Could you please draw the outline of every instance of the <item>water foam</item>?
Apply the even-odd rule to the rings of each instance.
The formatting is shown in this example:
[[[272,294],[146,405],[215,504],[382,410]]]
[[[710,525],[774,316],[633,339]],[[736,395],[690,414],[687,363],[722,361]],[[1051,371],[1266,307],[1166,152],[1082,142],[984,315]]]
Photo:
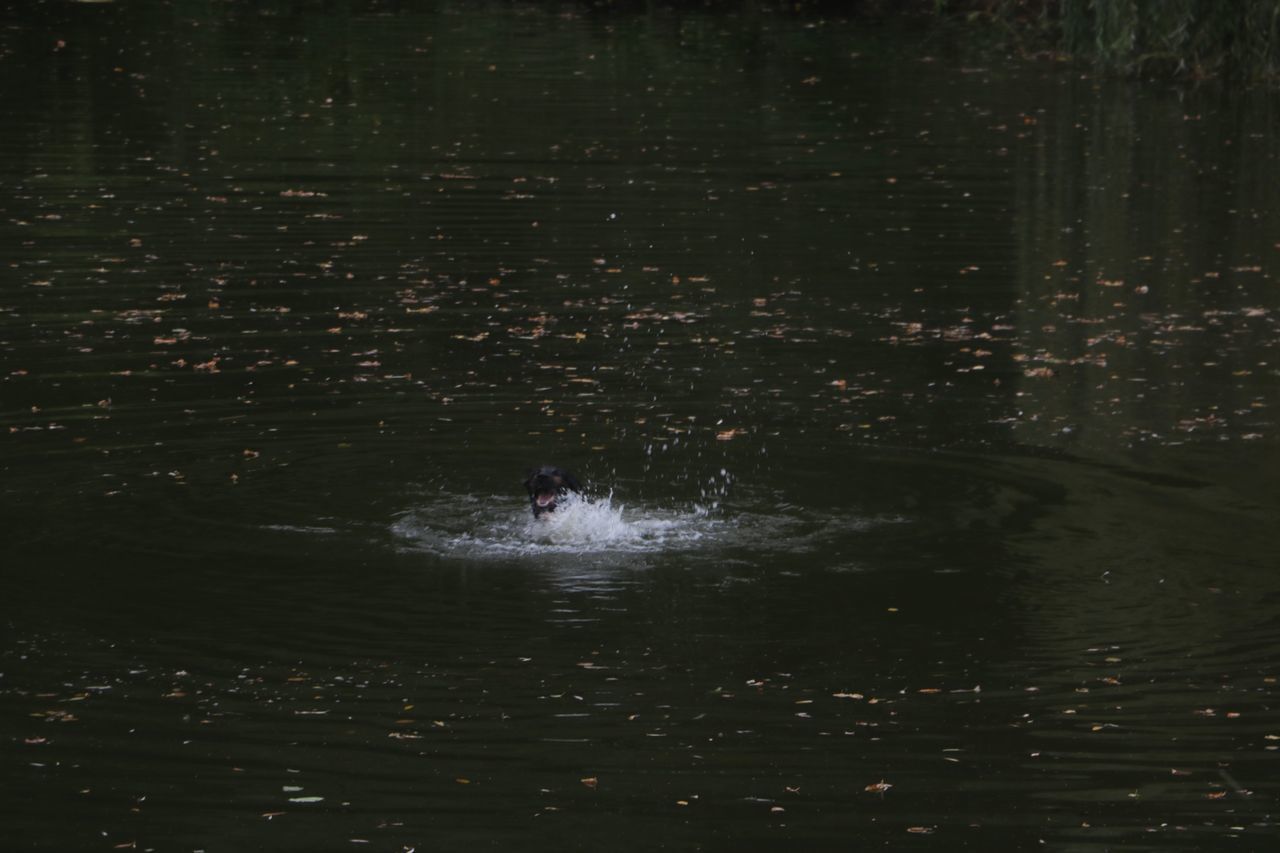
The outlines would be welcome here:
[[[624,506],[614,506],[611,496],[592,501],[571,494],[560,501],[556,511],[528,521],[525,530],[532,542],[551,548],[644,550],[670,545],[677,541],[696,541],[707,535],[699,523],[706,518],[695,514],[672,514],[666,517],[627,513]]]
[[[612,494],[594,498],[569,495],[559,500],[556,511],[534,519],[525,501],[513,501],[510,495],[484,497],[440,492],[418,499],[414,508],[400,514],[389,530],[401,549],[461,560],[552,560],[560,569],[577,563],[581,557],[594,566],[647,564],[651,555],[681,554],[721,566],[757,560],[764,553],[825,555],[823,560],[844,567],[857,566],[857,540],[871,528],[907,522],[905,517],[870,517],[846,509],[806,510],[768,497],[729,508],[716,502],[709,506],[693,503],[661,508],[615,504]]]
[[[634,554],[700,548],[715,541],[725,528],[725,523],[712,517],[711,511],[695,506],[680,510],[635,510],[613,503],[612,495],[593,499],[571,494],[559,500],[556,511],[534,519],[526,508],[494,510],[495,505],[510,507],[510,499],[495,498],[490,501],[444,495],[427,505],[403,514],[392,527],[392,532],[410,547],[437,554],[476,558],[547,554]]]

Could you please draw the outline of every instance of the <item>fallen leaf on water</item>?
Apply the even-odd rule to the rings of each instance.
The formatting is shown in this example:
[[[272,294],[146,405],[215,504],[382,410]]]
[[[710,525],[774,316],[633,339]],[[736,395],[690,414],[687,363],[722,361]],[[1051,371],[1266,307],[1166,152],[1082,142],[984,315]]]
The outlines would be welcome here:
[[[888,783],[882,779],[881,781],[867,785],[863,790],[867,792],[884,793],[893,787],[892,783]]]
[[[586,777],[579,780],[585,786],[592,789],[596,788],[598,784],[598,777]]]

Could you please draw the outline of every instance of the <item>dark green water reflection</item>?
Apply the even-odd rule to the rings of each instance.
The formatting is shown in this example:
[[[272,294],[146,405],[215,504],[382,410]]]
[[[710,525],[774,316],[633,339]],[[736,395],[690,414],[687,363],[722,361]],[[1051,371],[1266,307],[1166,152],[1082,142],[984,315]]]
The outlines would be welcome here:
[[[0,34],[0,492],[5,523],[0,816],[10,848],[59,850],[596,849],[1259,849],[1275,832],[1280,581],[1276,576],[1278,150],[1275,97],[1094,81],[1062,69],[962,56],[941,42],[850,23],[743,15],[593,15],[579,6],[50,2],[6,19]],[[534,527],[519,485],[529,464],[569,465],[587,482],[591,503]]]

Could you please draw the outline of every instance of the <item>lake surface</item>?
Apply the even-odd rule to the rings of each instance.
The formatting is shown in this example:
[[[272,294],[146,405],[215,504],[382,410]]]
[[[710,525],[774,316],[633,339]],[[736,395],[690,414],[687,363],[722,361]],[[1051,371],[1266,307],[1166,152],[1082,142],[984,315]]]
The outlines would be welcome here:
[[[584,5],[49,3],[4,18],[0,38],[0,491],[5,528],[0,616],[0,825],[11,850],[845,850],[849,849],[1260,850],[1277,837],[1280,661],[1280,438],[1280,102],[1275,95],[1095,79],[1069,67],[964,53],[953,34],[920,35],[858,22],[767,15],[595,14]],[[535,524],[520,482],[546,462],[575,470],[587,495]]]

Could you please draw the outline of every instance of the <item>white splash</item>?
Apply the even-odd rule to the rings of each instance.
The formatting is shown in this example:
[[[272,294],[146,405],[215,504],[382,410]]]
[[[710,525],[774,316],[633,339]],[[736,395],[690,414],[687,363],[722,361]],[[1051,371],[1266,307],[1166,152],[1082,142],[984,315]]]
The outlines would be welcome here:
[[[612,494],[604,497],[581,497],[571,494],[558,500],[556,510],[534,519],[526,501],[513,501],[511,496],[456,495],[442,491],[417,499],[415,507],[400,514],[391,526],[391,533],[405,550],[464,560],[549,559],[560,569],[578,564],[581,557],[593,565],[634,565],[658,554],[681,554],[722,564],[757,558],[762,553],[807,553],[837,555],[848,565],[855,540],[870,528],[906,521],[900,518],[870,518],[848,510],[799,512],[793,505],[766,500],[729,509],[714,501],[711,506],[687,504],[661,508],[615,504]]]
[[[626,512],[625,507],[613,505],[612,496],[593,501],[571,494],[559,500],[556,511],[528,520],[525,531],[531,542],[545,547],[567,549],[616,549],[647,550],[646,545],[662,545],[673,539],[700,539],[703,533],[690,524],[696,517],[674,515],[666,518],[653,515],[643,516]]]
[[[391,528],[394,534],[415,548],[442,555],[482,558],[487,557],[548,554],[625,554],[694,549],[715,541],[726,525],[701,507],[668,511],[634,510],[613,503],[612,495],[593,499],[571,494],[558,500],[556,511],[533,518],[524,504],[519,510],[492,511],[491,507],[511,503],[495,497],[491,502],[453,496],[436,500],[433,505],[404,513]]]

